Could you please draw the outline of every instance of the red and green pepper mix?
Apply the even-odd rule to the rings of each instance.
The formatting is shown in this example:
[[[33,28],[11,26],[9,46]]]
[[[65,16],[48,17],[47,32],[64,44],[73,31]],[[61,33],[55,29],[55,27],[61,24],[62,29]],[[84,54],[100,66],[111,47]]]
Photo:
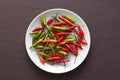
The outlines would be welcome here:
[[[66,57],[70,54],[74,54],[72,55],[77,56],[78,54],[78,49],[79,47],[82,51],[83,47],[82,49],[82,44],[86,45],[87,43],[84,38],[84,32],[79,24],[76,24],[75,20],[71,17],[67,15],[62,14],[60,15],[53,16],[46,21],[45,16],[41,15],[40,16],[40,20],[41,26],[38,26],[32,30],[30,34],[31,34],[32,38],[32,46],[31,44],[30,48],[34,48],[37,52],[38,53],[38,57],[40,61],[43,65],[45,63],[52,64],[58,64],[67,62],[71,61]]]

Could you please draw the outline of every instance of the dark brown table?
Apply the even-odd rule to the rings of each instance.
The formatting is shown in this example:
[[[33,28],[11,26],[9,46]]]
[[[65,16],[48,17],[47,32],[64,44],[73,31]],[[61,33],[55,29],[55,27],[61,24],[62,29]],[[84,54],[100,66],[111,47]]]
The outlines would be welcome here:
[[[120,80],[120,0],[0,0],[0,80]],[[51,74],[44,71],[35,66],[30,59],[27,54],[25,47],[25,34],[28,26],[34,17],[39,14],[39,13],[52,8],[63,8],[68,9],[73,11],[79,15],[84,19],[87,24],[91,34],[92,40],[91,48],[89,52],[89,54],[84,62],[76,69],[68,73],[62,74],[56,75],[58,74]]]

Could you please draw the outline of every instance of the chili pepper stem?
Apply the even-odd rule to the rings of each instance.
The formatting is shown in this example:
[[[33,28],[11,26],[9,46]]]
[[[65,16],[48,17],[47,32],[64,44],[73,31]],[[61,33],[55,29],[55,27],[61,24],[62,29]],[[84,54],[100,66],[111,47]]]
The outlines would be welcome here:
[[[77,57],[76,55],[75,57],[74,64],[75,64]]]
[[[64,61],[64,67],[66,70],[66,63]]]

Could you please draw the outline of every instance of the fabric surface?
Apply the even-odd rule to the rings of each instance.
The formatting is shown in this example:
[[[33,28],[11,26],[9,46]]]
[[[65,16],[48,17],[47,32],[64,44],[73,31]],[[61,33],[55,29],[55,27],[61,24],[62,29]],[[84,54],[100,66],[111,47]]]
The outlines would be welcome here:
[[[120,80],[120,0],[0,0],[0,80]],[[76,69],[68,73],[62,74],[58,74],[60,75],[48,73],[40,69],[34,65],[28,56],[25,47],[25,35],[27,28],[34,17],[36,17],[39,13],[52,8],[63,8],[71,10],[81,16],[87,24],[91,34],[91,40],[92,38],[91,47],[89,53],[89,54],[84,62]]]

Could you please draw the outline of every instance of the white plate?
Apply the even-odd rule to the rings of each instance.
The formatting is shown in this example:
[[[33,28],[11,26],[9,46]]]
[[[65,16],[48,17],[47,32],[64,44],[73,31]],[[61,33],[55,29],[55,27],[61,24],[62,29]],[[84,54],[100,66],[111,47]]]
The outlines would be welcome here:
[[[25,40],[25,44],[27,52],[30,58],[34,64],[43,70],[51,73],[63,73],[68,72],[74,69],[80,65],[84,60],[88,54],[88,52],[90,48],[90,42],[91,44],[90,38],[90,34],[88,28],[86,24],[81,17],[74,13],[74,12],[64,9],[56,8],[57,9],[52,9],[45,11],[40,14],[44,14],[42,15],[46,16],[47,19],[54,15],[55,15],[59,13],[64,13],[74,18],[76,22],[77,23],[81,25],[83,30],[85,34],[85,38],[88,44],[85,46],[83,46],[83,50],[80,50],[79,48],[79,53],[77,54],[79,54],[77,58],[75,63],[74,64],[75,56],[71,55],[70,58],[70,62],[66,63],[66,67],[65,69],[64,65],[60,64],[62,65],[51,65],[44,63],[46,64],[41,64],[41,63],[38,58],[37,53],[33,51],[29,48],[31,46],[32,42],[32,41],[31,37],[29,33],[31,32],[34,27],[35,29],[35,27],[40,25],[39,18],[40,15],[39,15],[33,19],[33,20],[30,24],[27,30]]]

